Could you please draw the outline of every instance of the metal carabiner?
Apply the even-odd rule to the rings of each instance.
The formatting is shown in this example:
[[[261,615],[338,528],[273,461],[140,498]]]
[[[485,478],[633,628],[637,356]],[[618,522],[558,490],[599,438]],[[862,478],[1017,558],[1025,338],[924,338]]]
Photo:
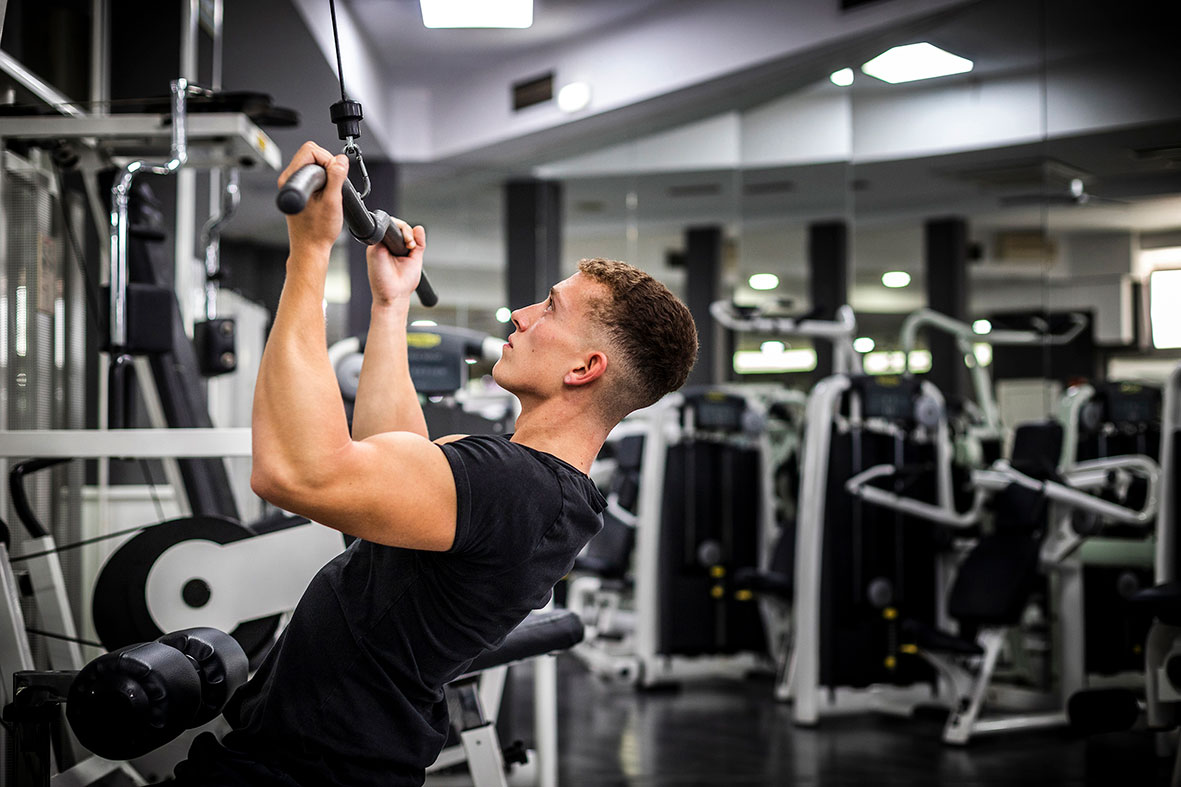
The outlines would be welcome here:
[[[362,200],[367,197],[371,190],[371,182],[363,157],[361,150],[350,138],[343,151],[346,155],[350,156],[356,160],[359,166],[363,180],[363,190],[358,194]]]

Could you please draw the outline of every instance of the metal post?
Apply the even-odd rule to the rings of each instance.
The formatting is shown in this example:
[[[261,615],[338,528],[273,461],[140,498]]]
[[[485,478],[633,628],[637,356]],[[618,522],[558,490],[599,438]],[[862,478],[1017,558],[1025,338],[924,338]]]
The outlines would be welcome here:
[[[107,0],[92,0],[91,57],[90,90],[91,112],[97,115],[108,114],[108,102],[110,98],[110,60],[109,56],[110,42],[110,16]]]
[[[194,289],[194,252],[196,240],[196,173],[192,170],[183,169],[177,172],[174,257],[175,275],[175,288],[178,298],[181,321],[187,335],[192,337],[195,313],[192,294]],[[198,82],[199,0],[182,0],[179,75],[190,82]]]
[[[795,575],[796,586],[793,608],[794,625],[791,692],[794,698],[793,721],[799,725],[815,725],[819,718],[820,686],[822,573],[826,499],[831,445],[832,423],[843,394],[851,385],[848,376],[839,375],[824,379],[815,386],[809,398],[805,418],[805,439],[803,451],[803,466],[807,469],[800,481]]]

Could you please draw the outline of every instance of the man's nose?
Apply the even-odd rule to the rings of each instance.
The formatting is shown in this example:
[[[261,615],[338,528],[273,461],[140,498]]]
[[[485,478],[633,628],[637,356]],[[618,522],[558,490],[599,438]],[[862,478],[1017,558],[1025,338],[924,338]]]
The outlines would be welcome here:
[[[527,317],[530,311],[540,304],[534,304],[531,306],[523,307],[515,310],[511,313],[510,318],[516,329],[522,331],[526,330],[528,324]]]

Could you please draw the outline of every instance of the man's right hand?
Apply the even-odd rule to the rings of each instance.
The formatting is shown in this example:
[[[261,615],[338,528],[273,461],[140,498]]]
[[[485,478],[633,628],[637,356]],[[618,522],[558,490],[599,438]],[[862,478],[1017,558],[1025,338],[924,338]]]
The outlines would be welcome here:
[[[280,188],[294,172],[309,164],[316,164],[325,168],[328,180],[321,190],[310,197],[303,211],[287,217],[291,254],[303,251],[326,253],[339,237],[343,227],[342,202],[342,188],[349,169],[348,157],[342,154],[335,156],[314,142],[308,141],[301,146],[277,182]]]

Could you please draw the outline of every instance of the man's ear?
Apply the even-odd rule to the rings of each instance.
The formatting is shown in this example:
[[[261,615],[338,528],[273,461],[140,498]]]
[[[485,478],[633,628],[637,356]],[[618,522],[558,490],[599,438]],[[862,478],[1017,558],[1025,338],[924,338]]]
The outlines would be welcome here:
[[[583,364],[567,372],[563,379],[564,384],[575,386],[584,385],[597,379],[603,375],[607,369],[608,361],[606,354],[601,351],[591,351],[583,360]]]

